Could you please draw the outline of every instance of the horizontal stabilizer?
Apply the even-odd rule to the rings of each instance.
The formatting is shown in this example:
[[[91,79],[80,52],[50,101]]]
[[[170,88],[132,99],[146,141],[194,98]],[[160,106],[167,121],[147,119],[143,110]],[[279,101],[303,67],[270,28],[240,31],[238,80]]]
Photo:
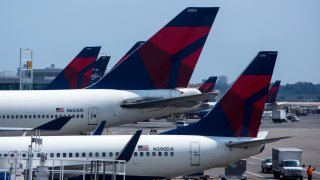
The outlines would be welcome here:
[[[144,101],[140,99],[135,101],[130,100],[122,103],[121,107],[126,108],[148,108],[167,107],[192,107],[196,105],[198,105],[207,100],[218,94],[216,93],[204,93],[206,94],[201,94],[186,96],[171,98],[166,99],[150,100],[146,100]]]
[[[226,146],[234,148],[246,148],[250,147],[257,146],[265,144],[270,143],[284,139],[288,138],[292,138],[290,137],[276,137],[278,138],[274,138],[262,139],[249,141],[235,142],[231,142],[226,144]]]
[[[135,148],[142,133],[142,130],[137,130],[139,131],[136,131],[134,135],[133,135],[129,141],[125,146],[120,153],[116,158],[116,160],[125,160],[127,163],[131,158]]]

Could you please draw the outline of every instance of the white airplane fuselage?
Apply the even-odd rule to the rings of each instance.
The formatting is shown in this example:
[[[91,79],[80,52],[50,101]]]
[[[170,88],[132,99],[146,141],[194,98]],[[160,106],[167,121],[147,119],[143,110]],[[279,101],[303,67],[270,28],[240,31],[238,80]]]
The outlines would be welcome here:
[[[63,135],[85,133],[93,130],[102,121],[106,121],[106,127],[107,127],[159,117],[180,112],[184,112],[193,108],[168,107],[137,109],[130,109],[122,108],[121,105],[125,100],[137,98],[171,98],[200,93],[196,90],[150,90],[132,91],[93,89],[82,89],[78,90],[45,90],[23,91],[0,91],[0,128],[35,128],[53,120],[61,116],[74,116],[63,128],[58,131],[46,132],[42,130],[41,135]],[[8,131],[3,131],[0,135],[8,134]]]
[[[142,176],[163,177],[170,178],[182,175],[186,175],[198,171],[216,167],[223,167],[232,162],[260,153],[262,146],[257,146],[246,148],[230,148],[225,145],[230,141],[234,142],[253,139],[251,138],[240,138],[195,136],[177,135],[142,135],[137,144],[131,159],[126,166],[126,175],[131,176]],[[42,151],[47,153],[48,158],[57,158],[57,154],[60,154],[58,159],[69,159],[75,158],[77,152],[80,156],[85,152],[86,158],[99,159],[114,159],[116,152],[120,152],[125,145],[130,140],[131,135],[110,135],[106,136],[49,136],[43,137],[43,142]],[[0,155],[2,157],[10,151],[18,149],[21,151],[26,151],[30,142],[30,137],[0,137]],[[0,158],[1,166],[4,166],[5,162]],[[52,161],[48,160],[48,166],[52,165]],[[107,157],[102,157],[103,151]],[[138,146],[143,146],[143,149],[139,149]],[[64,152],[66,157],[62,157]],[[111,152],[114,156],[109,156]],[[93,156],[89,157],[90,152]]]

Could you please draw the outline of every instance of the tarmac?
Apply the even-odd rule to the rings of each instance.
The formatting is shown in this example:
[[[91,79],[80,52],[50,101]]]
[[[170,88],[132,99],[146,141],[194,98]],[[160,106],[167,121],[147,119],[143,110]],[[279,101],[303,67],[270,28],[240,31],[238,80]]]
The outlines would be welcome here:
[[[244,174],[250,179],[273,179],[273,173],[262,173],[261,168],[261,161],[268,157],[272,157],[271,152],[273,147],[279,148],[287,147],[298,148],[302,150],[302,164],[305,164],[304,177],[307,180],[306,168],[310,165],[315,166],[316,170],[313,175],[313,179],[320,179],[320,114],[310,114],[307,116],[300,116],[300,122],[294,122],[288,121],[288,123],[273,123],[271,119],[263,119],[260,127],[260,131],[269,131],[268,137],[277,137],[290,136],[291,138],[286,139],[272,143],[267,144],[263,152],[254,156],[247,158],[247,170]],[[174,122],[169,122],[165,119],[158,120],[150,120],[150,122],[140,122],[133,124],[128,124],[116,127],[105,129],[104,134],[133,134],[136,130],[141,129],[143,130],[143,134],[147,134],[152,129],[157,129],[158,133],[164,131],[171,129],[176,128]],[[224,174],[224,168],[213,168],[204,171],[205,175],[209,175],[211,179],[219,179],[219,176]],[[186,119],[187,123],[190,123],[198,121],[198,119]]]

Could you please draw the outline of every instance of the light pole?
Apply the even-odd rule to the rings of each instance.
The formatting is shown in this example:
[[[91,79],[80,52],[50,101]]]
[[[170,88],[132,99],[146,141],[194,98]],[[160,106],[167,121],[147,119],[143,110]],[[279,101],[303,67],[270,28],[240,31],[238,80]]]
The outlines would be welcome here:
[[[32,66],[33,62],[33,50],[29,48],[26,49],[20,48],[20,73],[19,71],[20,78],[20,82],[19,89],[22,90],[24,89],[23,82],[24,84],[25,75],[29,73],[25,73],[30,71],[30,77],[29,79],[31,84],[31,88],[28,89],[32,89],[33,77],[33,70]],[[24,65],[22,61],[24,59],[23,55],[25,54],[23,53],[29,53],[30,56],[29,57],[27,60],[27,67],[26,69],[22,66]]]

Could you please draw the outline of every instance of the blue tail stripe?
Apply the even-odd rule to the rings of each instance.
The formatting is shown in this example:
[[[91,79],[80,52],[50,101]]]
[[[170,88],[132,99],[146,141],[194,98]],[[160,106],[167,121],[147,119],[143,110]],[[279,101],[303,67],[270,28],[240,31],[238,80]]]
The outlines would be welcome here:
[[[259,91],[255,94],[248,98],[245,103],[244,117],[243,120],[244,120],[242,128],[241,136],[247,136],[249,132],[249,128],[250,120],[253,108],[252,110],[252,108],[254,103],[255,103],[260,99],[267,94],[268,90],[268,86],[266,86],[266,87]]]
[[[207,36],[204,36],[191,44],[177,53],[173,56],[173,62],[170,70],[169,83],[169,88],[176,88],[177,82],[178,81],[179,67],[181,65],[181,61],[183,60],[198,49],[204,46],[205,41],[206,43]]]

